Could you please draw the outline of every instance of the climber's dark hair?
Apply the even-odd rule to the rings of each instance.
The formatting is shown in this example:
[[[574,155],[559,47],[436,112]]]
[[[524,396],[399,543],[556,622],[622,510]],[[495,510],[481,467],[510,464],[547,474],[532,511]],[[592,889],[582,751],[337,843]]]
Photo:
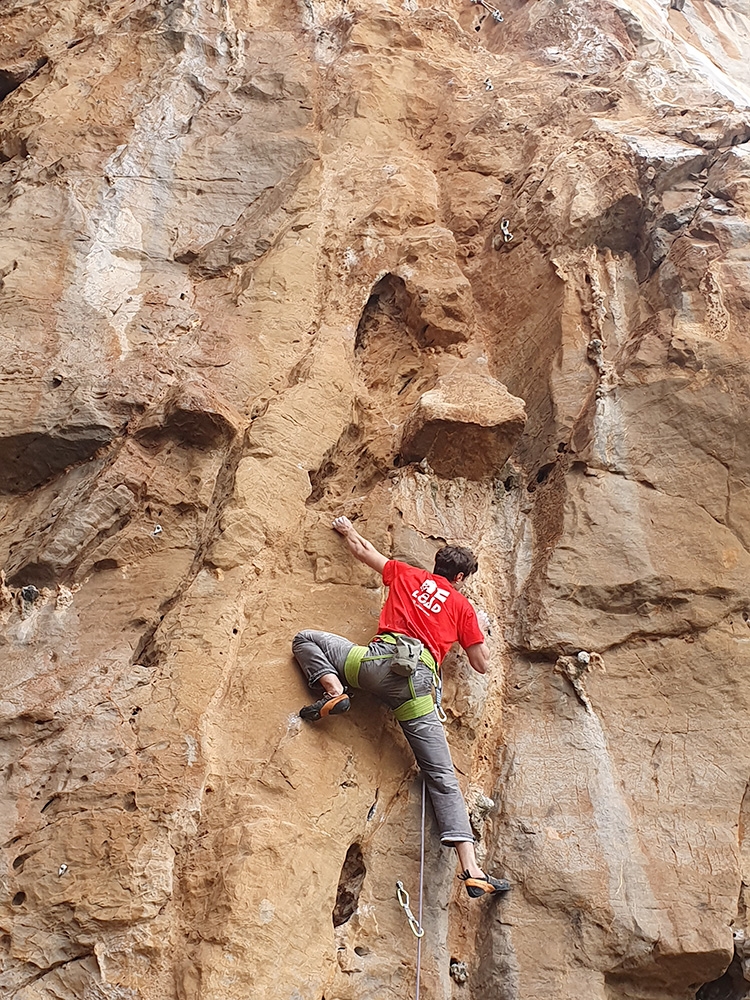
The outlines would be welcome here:
[[[446,545],[437,552],[435,558],[434,573],[452,581],[462,572],[465,578],[476,572],[478,568],[478,560],[469,548]]]

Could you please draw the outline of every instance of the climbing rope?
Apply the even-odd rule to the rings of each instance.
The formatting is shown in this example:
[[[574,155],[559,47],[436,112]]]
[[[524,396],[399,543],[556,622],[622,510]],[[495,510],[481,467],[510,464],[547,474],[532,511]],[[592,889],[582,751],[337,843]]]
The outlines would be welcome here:
[[[424,776],[422,776],[421,813],[420,858],[418,918],[415,917],[410,907],[410,898],[401,880],[397,881],[396,886],[398,901],[406,916],[411,930],[417,940],[416,973],[415,1000],[420,999],[421,953],[422,939],[424,935],[424,929],[422,925],[425,845],[426,786]]]
[[[420,869],[419,882],[419,892],[418,915],[419,923],[422,933],[419,937],[417,943],[416,974],[415,1000],[419,1000],[420,988],[421,957],[422,939],[424,932],[422,924],[423,914],[423,894],[424,872],[425,844],[425,814],[426,784],[424,776],[422,776],[421,813]]]

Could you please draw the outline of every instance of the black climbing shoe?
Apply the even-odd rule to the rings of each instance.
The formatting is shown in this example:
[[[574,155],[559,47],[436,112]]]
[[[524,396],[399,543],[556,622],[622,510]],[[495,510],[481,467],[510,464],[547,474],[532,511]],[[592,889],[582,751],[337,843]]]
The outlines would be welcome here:
[[[509,881],[505,879],[497,879],[489,875],[478,877],[472,877],[467,869],[457,877],[465,883],[467,892],[471,898],[479,898],[486,895],[490,896],[509,891],[511,889],[511,885]]]
[[[345,692],[338,695],[331,695],[326,693],[321,699],[312,704],[305,706],[300,710],[299,714],[301,718],[307,721],[317,721],[330,715],[336,715],[346,713],[350,708],[350,698]]]

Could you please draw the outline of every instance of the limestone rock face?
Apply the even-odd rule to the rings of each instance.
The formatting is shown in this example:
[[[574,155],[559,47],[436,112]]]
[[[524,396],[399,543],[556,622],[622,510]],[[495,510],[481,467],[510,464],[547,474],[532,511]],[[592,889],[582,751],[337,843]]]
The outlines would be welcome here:
[[[385,553],[427,566],[443,542],[472,546],[481,565],[465,591],[486,616],[492,671],[480,677],[456,650],[444,662],[446,729],[486,866],[515,884],[500,903],[469,902],[427,810],[422,1000],[734,1000],[749,995],[750,774],[750,6],[747,1],[508,0],[501,20],[470,0],[108,0],[3,0],[0,24],[0,994],[16,1000],[388,1000],[414,995],[416,947],[394,889],[401,879],[418,905],[420,788],[402,733],[384,708],[359,694],[348,715],[304,728],[296,712],[310,698],[290,654],[290,639],[300,627],[320,627],[365,642],[375,632],[382,595],[377,576],[349,558],[329,521],[344,513]]]
[[[439,476],[478,479],[500,473],[525,425],[524,401],[510,395],[504,385],[489,377],[470,374],[445,376],[437,381],[436,387],[421,396],[404,427],[401,449],[402,457],[410,463],[425,460]]]

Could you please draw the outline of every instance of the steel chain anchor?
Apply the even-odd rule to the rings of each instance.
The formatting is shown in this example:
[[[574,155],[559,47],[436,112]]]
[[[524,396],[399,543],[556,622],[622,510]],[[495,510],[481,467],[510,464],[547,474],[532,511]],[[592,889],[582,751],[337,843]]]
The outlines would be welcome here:
[[[396,884],[398,902],[404,911],[408,921],[411,930],[416,938],[422,938],[424,934],[424,930],[420,925],[410,908],[409,901],[409,895],[400,879]]]

